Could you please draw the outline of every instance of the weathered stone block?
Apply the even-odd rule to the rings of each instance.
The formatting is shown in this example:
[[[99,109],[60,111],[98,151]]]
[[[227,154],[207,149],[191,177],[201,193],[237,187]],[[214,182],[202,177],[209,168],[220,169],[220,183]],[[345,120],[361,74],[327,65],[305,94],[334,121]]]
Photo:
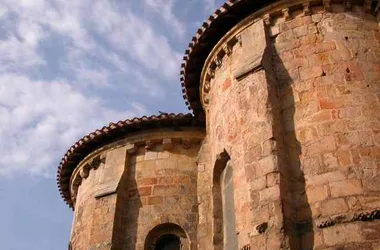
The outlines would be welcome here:
[[[328,198],[328,193],[327,186],[323,185],[324,186],[314,186],[307,188],[306,193],[308,202],[311,203],[324,200]]]
[[[332,197],[341,197],[345,196],[361,194],[363,193],[363,189],[361,183],[361,181],[356,179],[352,179],[350,180],[345,180],[341,181],[333,182],[330,183],[330,189]]]
[[[305,68],[301,68],[300,73],[301,80],[307,80],[309,79],[318,77],[323,75],[323,71],[321,66],[311,66],[313,67]]]
[[[142,178],[138,179],[137,184],[143,186],[148,185],[152,185],[157,184],[157,178],[153,177],[149,178]]]
[[[315,185],[320,185],[332,182],[341,181],[347,179],[347,177],[344,171],[340,170],[336,171],[334,171],[321,174],[317,175],[308,175],[305,177],[307,186],[312,185],[317,186]]]
[[[278,185],[276,186],[275,186],[261,190],[259,193],[260,199],[260,204],[262,203],[264,204],[269,201],[279,200],[280,198],[280,189]]]
[[[321,202],[321,211],[323,216],[328,216],[341,213],[346,212],[348,211],[348,207],[344,199],[340,198],[336,199],[333,199]]]
[[[263,176],[270,173],[278,171],[278,166],[277,157],[274,155],[270,155],[260,160],[259,163],[258,167],[256,169],[256,176],[258,177]]]
[[[266,176],[262,176],[262,177],[257,178],[251,181],[250,189],[253,191],[260,190],[266,187]]]
[[[163,204],[163,197],[161,196],[154,196],[152,197],[147,197],[147,205],[158,205]]]
[[[179,194],[180,190],[178,186],[176,185],[156,185],[155,187],[154,185],[153,195],[158,196],[167,196]]]

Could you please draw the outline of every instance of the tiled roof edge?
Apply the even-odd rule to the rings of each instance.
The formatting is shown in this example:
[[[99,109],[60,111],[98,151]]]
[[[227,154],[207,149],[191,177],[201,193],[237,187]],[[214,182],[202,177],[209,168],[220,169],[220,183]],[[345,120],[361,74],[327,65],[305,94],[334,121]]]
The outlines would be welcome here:
[[[83,160],[86,155],[92,151],[108,143],[115,141],[122,136],[126,134],[147,129],[152,129],[160,127],[183,126],[187,126],[204,127],[204,121],[196,120],[192,114],[182,114],[164,113],[157,116],[155,115],[147,117],[147,116],[119,121],[115,123],[111,122],[108,126],[104,126],[102,129],[98,129],[91,133],[83,137],[71,146],[64,155],[58,167],[57,174],[57,184],[61,196],[71,208],[73,205],[70,195],[69,186],[69,181],[72,173],[81,160]]]

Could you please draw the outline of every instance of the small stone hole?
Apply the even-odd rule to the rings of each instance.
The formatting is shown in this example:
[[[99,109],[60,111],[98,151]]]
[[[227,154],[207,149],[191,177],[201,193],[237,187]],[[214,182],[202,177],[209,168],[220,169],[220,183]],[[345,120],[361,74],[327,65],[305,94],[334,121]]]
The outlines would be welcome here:
[[[323,71],[321,76],[326,76],[326,73]]]
[[[350,69],[348,68],[346,68],[346,72],[349,73],[350,73]]]
[[[345,40],[348,41],[348,36],[345,36]]]
[[[266,222],[264,223],[263,223],[257,226],[256,229],[260,234],[264,233],[268,227],[268,223]]]

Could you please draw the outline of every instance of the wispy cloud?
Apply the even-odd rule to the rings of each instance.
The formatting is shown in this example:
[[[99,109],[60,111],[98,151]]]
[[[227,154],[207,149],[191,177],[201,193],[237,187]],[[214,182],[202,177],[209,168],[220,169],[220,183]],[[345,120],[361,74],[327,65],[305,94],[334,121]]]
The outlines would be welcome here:
[[[0,72],[14,71],[18,71],[28,69],[28,68],[38,66],[46,64],[45,63],[44,59],[38,54],[35,48],[29,45],[25,42],[21,40],[14,35],[9,35],[6,40],[0,40]]]
[[[156,12],[165,22],[169,27],[173,28],[174,32],[179,38],[183,38],[186,32],[186,27],[184,23],[174,14],[174,7],[177,2],[174,0],[144,0],[145,4],[148,8],[154,12]]]
[[[93,24],[100,36],[105,37],[110,46],[120,51],[125,53],[135,61],[144,67],[157,73],[162,74],[167,77],[171,77],[177,74],[181,55],[180,53],[173,50],[168,41],[168,38],[154,30],[153,26],[146,20],[139,17],[128,9],[121,11],[116,8],[112,4],[103,2],[98,2],[94,7],[92,20]]]
[[[29,49],[26,53],[28,58],[38,59],[37,46],[43,37],[42,29],[46,35],[58,35],[68,40],[66,46],[72,50],[80,51],[82,58],[88,56],[100,56],[109,53],[124,53],[143,67],[168,77],[173,76],[178,70],[181,53],[175,51],[169,43],[167,37],[154,29],[154,24],[140,17],[127,8],[120,9],[118,4],[107,1],[98,1],[94,3],[90,1],[45,1],[41,0],[27,1],[19,1],[5,0],[5,7],[13,24],[17,23],[19,27],[8,27],[9,31],[15,34],[15,29],[20,30],[17,34],[24,50]],[[146,0],[145,5],[158,12],[163,19],[174,28],[175,32],[183,35],[185,27],[173,14],[174,1],[165,1],[164,5],[161,0]],[[12,45],[16,44],[17,38],[7,39]],[[165,68],[161,67],[165,60]],[[74,70],[77,65],[73,65]]]
[[[40,175],[50,175],[54,170],[50,168],[71,144],[81,136],[99,127],[100,124],[106,124],[110,121],[115,121],[140,115],[146,111],[144,105],[137,103],[131,103],[126,112],[120,112],[104,107],[102,101],[95,97],[89,97],[77,91],[64,80],[59,80],[51,82],[34,81],[26,77],[13,75],[1,75],[0,80],[0,115],[1,119],[0,128],[0,175],[8,175],[19,171]]]
[[[0,5],[0,77],[0,175],[10,175],[21,173],[40,175],[51,174],[65,150],[79,137],[109,122],[149,113],[145,104],[146,97],[162,100],[169,82],[177,77],[181,54],[175,50],[169,40],[172,32],[157,30],[155,20],[146,20],[133,10],[117,1],[89,1],[37,0],[23,1],[3,0]],[[173,1],[145,0],[142,7],[147,8],[157,14],[164,26],[172,28],[177,37],[182,37],[186,29],[174,13],[175,2]],[[121,91],[131,98],[126,102],[113,102],[112,95],[120,95]]]

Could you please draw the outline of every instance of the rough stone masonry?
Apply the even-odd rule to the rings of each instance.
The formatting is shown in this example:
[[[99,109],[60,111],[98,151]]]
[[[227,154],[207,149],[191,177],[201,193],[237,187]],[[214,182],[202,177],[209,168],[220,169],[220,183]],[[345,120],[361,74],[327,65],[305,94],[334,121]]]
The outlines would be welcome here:
[[[352,249],[380,250],[380,6],[378,1],[364,0],[289,0],[277,1],[229,0],[204,22],[186,51],[181,72],[181,82],[186,103],[193,114],[164,114],[113,123],[84,137],[72,146],[63,158],[58,170],[57,181],[62,197],[75,211],[69,248],[76,250],[125,249],[274,250],[281,249],[298,250],[321,249],[337,250]]]

